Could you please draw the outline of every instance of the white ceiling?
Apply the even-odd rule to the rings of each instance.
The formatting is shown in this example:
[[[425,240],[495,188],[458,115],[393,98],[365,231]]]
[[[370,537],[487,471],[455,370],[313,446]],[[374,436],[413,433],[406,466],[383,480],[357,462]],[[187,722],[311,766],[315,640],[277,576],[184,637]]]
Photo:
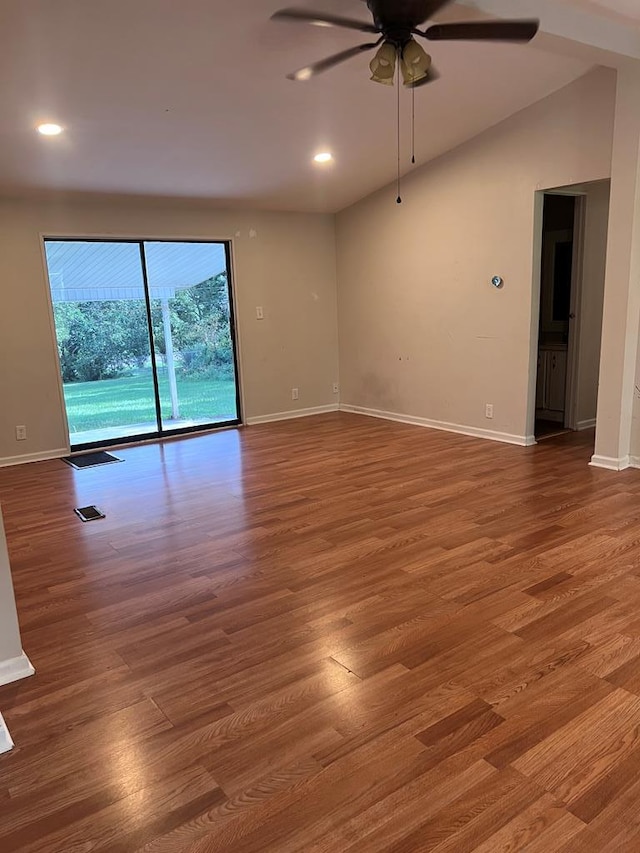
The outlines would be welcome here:
[[[612,14],[619,18],[640,24],[640,5],[637,0],[588,0],[588,2],[581,2],[581,0],[572,0],[577,5],[581,5],[586,8],[593,7],[592,11],[600,12],[604,11]]]
[[[355,32],[268,21],[271,14],[290,0],[0,0],[0,77],[4,87],[0,125],[0,193],[15,194],[52,190],[208,198],[231,204],[303,211],[336,211],[392,180],[395,172],[395,91],[368,81],[368,57],[357,58],[303,85],[285,79],[286,72],[367,39]],[[598,59],[563,55],[548,48],[543,35],[527,46],[437,43],[430,50],[443,78],[416,93],[417,163],[423,163],[582,75]],[[300,0],[300,5],[368,19],[368,10],[360,0]],[[67,129],[62,137],[46,140],[33,131],[42,120],[58,121]],[[636,0],[596,0],[610,11],[639,16]],[[403,91],[403,161],[408,169],[410,96]],[[319,149],[332,149],[337,161],[329,169],[312,166],[311,157]],[[593,10],[594,0],[562,0],[567,6]],[[535,12],[538,0],[521,1],[518,11]],[[456,7],[445,14],[461,17]]]

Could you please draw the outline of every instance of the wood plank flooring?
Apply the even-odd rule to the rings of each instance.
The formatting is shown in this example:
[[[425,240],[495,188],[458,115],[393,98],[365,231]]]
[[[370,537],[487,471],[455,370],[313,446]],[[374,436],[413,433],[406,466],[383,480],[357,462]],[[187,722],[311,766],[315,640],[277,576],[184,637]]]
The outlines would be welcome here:
[[[0,470],[0,489],[26,651],[37,669],[35,678],[0,689],[0,706],[18,748],[0,759],[0,851],[147,853],[423,853],[508,853],[580,853],[640,850],[640,472],[612,473],[588,468],[592,433],[551,438],[535,448],[521,449],[343,413],[122,450],[125,463],[77,472],[57,460]],[[71,509],[95,502],[107,512],[106,520],[82,525]]]

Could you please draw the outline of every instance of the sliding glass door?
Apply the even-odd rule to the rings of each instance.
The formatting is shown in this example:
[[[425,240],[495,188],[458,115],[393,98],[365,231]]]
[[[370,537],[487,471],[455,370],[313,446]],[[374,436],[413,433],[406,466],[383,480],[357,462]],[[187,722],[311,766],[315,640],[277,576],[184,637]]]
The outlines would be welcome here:
[[[228,245],[209,242],[73,240],[45,239],[45,246],[71,445],[74,450],[240,422]]]
[[[223,420],[232,421],[237,418],[237,406],[231,304],[227,278],[225,244],[148,242],[144,246],[148,281],[152,297],[152,313],[163,431],[175,431],[187,424],[194,426]]]

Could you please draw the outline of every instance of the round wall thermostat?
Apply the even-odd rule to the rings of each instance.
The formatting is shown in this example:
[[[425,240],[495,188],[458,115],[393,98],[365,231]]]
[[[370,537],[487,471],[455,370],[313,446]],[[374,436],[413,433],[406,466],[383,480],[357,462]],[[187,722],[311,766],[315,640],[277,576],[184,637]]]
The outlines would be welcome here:
[[[502,277],[498,276],[494,276],[491,280],[492,285],[496,288],[500,288],[503,287],[504,281]]]

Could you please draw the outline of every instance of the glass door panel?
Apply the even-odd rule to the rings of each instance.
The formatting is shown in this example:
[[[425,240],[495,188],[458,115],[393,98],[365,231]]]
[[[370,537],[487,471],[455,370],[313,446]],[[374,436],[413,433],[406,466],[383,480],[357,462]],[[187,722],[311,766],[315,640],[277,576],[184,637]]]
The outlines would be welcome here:
[[[139,242],[52,240],[46,239],[45,247],[71,445],[74,448],[158,432],[156,400],[143,272]]]
[[[239,417],[232,315],[226,245],[222,243],[175,242],[144,242],[144,249],[150,300],[160,399],[162,432],[169,432],[237,421]]]

